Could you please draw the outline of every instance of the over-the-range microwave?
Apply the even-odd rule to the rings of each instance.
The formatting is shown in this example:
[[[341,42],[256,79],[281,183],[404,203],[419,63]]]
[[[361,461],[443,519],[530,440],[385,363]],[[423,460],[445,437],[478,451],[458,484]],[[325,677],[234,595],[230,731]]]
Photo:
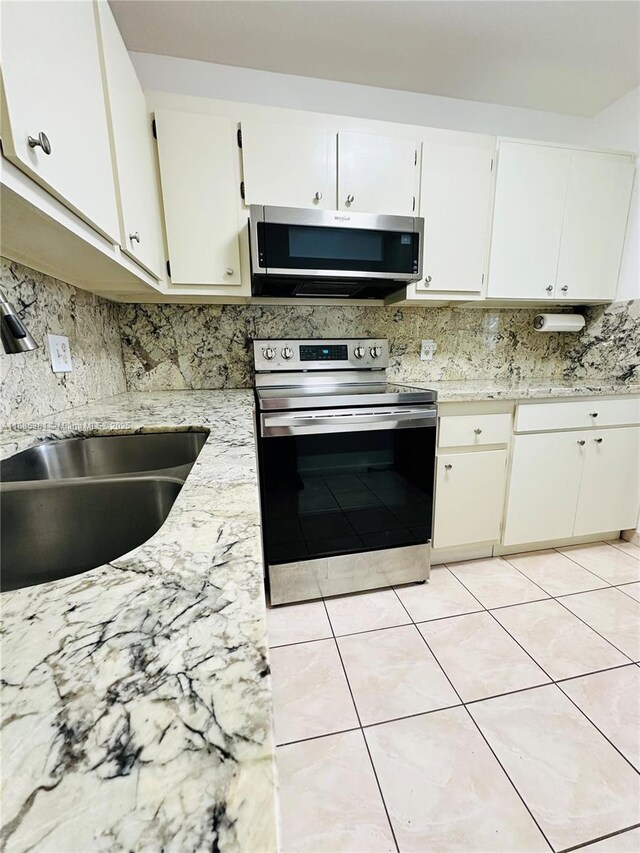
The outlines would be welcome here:
[[[251,205],[249,218],[252,289],[253,296],[324,298],[331,297],[362,299],[381,299],[403,288],[407,283],[421,279],[424,230],[424,219],[420,217],[371,214],[259,205]]]

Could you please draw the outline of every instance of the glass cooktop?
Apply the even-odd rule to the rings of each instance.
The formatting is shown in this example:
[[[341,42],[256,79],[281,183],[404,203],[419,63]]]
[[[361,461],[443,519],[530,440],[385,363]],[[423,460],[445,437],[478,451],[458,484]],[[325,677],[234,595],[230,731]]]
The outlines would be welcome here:
[[[256,393],[260,410],[316,408],[342,406],[403,404],[428,403],[435,402],[437,396],[435,391],[397,384],[384,382],[378,383],[313,384],[297,386],[257,388]]]

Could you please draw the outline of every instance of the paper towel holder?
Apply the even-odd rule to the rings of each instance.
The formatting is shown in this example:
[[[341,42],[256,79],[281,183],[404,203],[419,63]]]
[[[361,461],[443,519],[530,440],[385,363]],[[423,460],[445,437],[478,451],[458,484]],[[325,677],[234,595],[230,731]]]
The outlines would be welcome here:
[[[539,332],[572,332],[576,333],[584,329],[586,322],[583,313],[562,313],[550,314],[546,313],[536,315],[533,321],[534,329]]]

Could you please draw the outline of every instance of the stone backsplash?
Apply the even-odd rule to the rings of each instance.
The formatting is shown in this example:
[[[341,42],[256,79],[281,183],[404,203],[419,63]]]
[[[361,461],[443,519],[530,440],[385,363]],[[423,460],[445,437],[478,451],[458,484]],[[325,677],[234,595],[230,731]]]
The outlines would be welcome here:
[[[40,346],[36,351],[13,355],[0,354],[0,427],[19,422],[44,420],[49,414],[119,393],[126,390],[118,317],[118,305],[11,261],[0,259],[0,285]],[[46,333],[66,335],[69,339],[74,370],[69,373],[53,373],[50,365]]]

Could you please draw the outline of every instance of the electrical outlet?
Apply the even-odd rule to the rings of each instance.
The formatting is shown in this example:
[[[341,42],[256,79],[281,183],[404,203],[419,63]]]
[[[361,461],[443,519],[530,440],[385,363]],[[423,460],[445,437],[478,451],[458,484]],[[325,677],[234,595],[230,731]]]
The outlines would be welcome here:
[[[437,349],[437,345],[435,341],[431,340],[422,340],[421,345],[420,359],[423,361],[431,361]]]
[[[67,337],[58,335],[48,334],[48,345],[51,363],[53,372],[71,372],[73,369],[69,340]]]

